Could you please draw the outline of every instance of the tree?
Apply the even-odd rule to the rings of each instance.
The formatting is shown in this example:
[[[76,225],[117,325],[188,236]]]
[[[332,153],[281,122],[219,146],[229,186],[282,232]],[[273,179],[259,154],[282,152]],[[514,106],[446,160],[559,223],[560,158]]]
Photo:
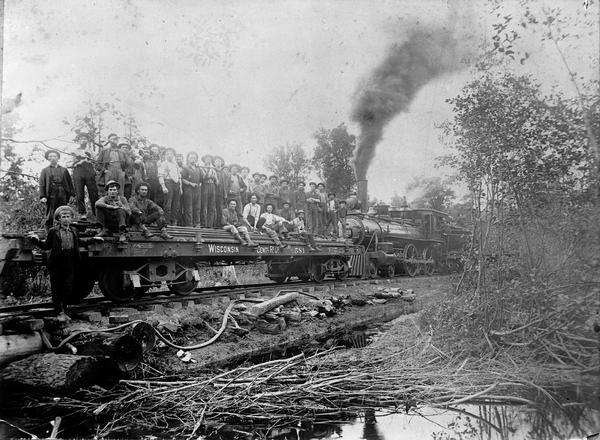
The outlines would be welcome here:
[[[319,129],[314,135],[317,142],[313,157],[313,165],[319,178],[323,180],[328,190],[336,193],[343,194],[350,192],[355,186],[356,182],[355,173],[351,162],[356,145],[356,137],[348,133],[346,126],[343,123],[338,126],[330,130],[323,128]]]
[[[285,178],[289,180],[291,185],[295,187],[299,181],[303,181],[310,169],[310,161],[305,151],[300,144],[294,143],[289,143],[284,146],[280,146],[273,149],[266,159],[266,167],[281,178]]]
[[[455,196],[454,190],[449,186],[447,181],[443,180],[439,177],[415,177],[412,182],[408,184],[406,188],[409,193],[416,194],[411,202],[411,206],[415,207],[428,208],[444,211],[449,208],[449,203]]]

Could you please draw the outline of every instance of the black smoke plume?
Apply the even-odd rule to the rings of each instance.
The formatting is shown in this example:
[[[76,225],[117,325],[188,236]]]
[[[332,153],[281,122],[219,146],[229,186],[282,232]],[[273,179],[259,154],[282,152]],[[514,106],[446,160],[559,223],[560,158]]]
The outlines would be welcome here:
[[[361,132],[358,139],[358,146],[354,160],[357,180],[364,180],[370,163],[374,156],[377,143],[381,140],[385,126],[399,113],[407,111],[411,102],[419,90],[436,76],[458,69],[459,63],[458,45],[451,31],[443,28],[433,29],[425,29],[417,27],[411,30],[406,41],[392,46],[383,62],[376,67],[366,82],[360,85],[355,95],[355,104],[350,118],[360,125]]]

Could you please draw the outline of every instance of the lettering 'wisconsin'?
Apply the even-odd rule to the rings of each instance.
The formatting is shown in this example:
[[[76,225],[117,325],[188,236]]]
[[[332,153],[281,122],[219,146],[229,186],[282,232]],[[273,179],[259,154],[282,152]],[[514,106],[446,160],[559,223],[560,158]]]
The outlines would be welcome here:
[[[239,247],[237,246],[217,245],[213,244],[209,244],[208,246],[209,252],[214,253],[239,253]]]

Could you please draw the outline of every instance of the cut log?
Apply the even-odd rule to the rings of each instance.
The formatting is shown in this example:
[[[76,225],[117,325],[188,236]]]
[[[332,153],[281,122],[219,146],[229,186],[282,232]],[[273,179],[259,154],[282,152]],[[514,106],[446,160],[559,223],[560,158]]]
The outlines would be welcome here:
[[[32,355],[24,359],[10,363],[1,373],[2,380],[9,386],[18,386],[38,390],[64,392],[97,382],[99,378],[106,379],[106,369],[100,361],[90,356],[79,356],[64,354],[45,353]]]
[[[300,297],[300,293],[296,292],[291,292],[280,296],[276,297],[255,305],[251,307],[243,313],[250,316],[257,317],[279,306],[290,302],[296,300]]]
[[[154,330],[152,326],[145,322],[141,322],[136,324],[131,328],[130,333],[133,338],[140,343],[143,353],[149,352],[155,345],[156,341],[156,335]]]
[[[111,358],[122,372],[130,371],[136,368],[142,360],[143,356],[142,344],[128,334],[118,334],[104,332],[100,333],[94,333],[81,336],[71,342],[77,349],[77,353],[81,355]]]
[[[29,355],[41,352],[43,349],[43,344],[42,339],[39,333],[34,333],[32,334],[26,334],[4,335],[0,335],[0,366],[2,366],[22,358]]]

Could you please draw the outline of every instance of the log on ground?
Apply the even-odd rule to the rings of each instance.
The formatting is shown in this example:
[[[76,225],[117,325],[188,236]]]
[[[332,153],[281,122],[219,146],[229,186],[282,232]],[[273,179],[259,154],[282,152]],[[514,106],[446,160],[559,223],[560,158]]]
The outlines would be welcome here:
[[[43,342],[39,333],[33,333],[31,334],[0,335],[0,367],[29,355],[43,351]]]
[[[93,333],[81,336],[71,342],[77,349],[77,354],[81,355],[92,356],[103,358],[110,358],[115,362],[121,371],[130,371],[136,368],[143,360],[143,353],[142,344],[130,334],[119,334],[104,332],[99,333]]]
[[[84,356],[49,353],[36,354],[12,363],[5,368],[0,374],[3,382],[10,387],[21,387],[43,391],[63,392],[73,390],[83,386],[98,383],[105,384],[108,379],[113,383],[116,378],[107,378],[109,370],[103,361],[90,356]]]

